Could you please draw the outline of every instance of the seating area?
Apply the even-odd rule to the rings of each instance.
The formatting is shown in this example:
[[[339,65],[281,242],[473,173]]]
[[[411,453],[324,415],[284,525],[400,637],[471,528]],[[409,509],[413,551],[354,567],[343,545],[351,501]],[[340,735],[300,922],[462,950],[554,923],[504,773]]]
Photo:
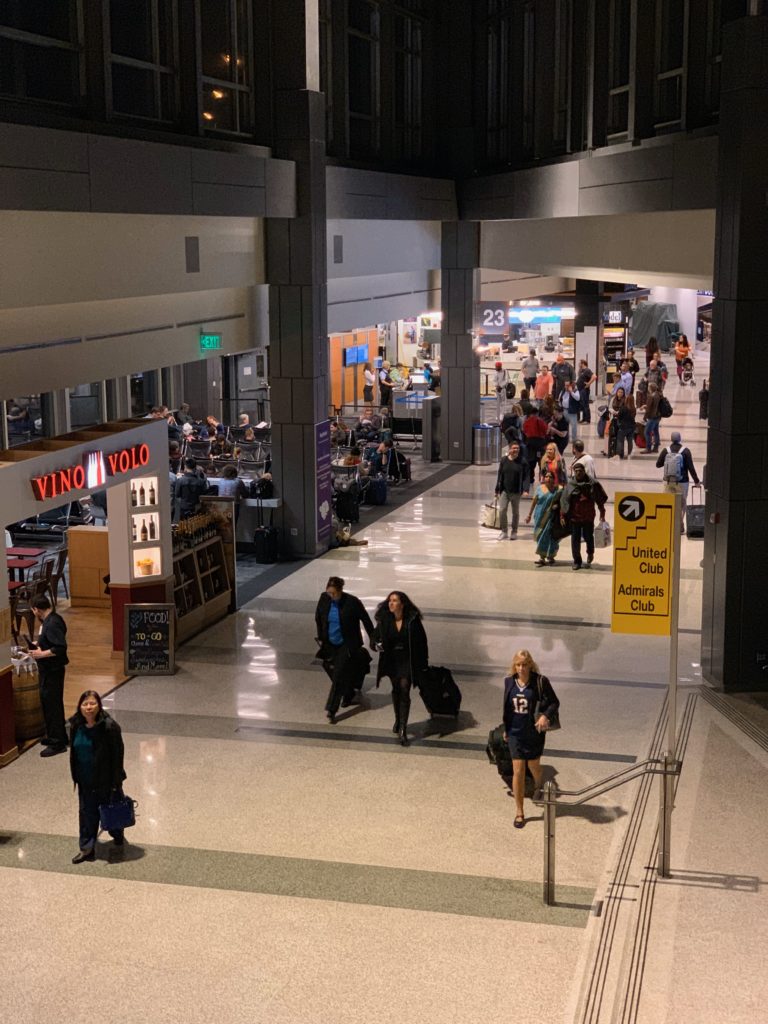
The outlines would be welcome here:
[[[33,602],[40,597],[46,597],[56,610],[60,589],[63,588],[64,594],[68,599],[69,593],[66,573],[68,556],[66,543],[56,548],[7,547],[8,581],[11,629],[14,644],[18,646],[22,639],[22,626],[26,626],[25,638],[29,639],[34,636],[36,623],[33,612]]]

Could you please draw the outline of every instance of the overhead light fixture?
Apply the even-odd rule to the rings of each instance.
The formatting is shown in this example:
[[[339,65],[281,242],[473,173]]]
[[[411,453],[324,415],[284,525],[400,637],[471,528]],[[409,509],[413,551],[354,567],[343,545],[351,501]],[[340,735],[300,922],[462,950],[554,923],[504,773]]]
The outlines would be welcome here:
[[[214,117],[213,113],[206,111],[204,111],[202,116],[204,120],[209,121],[213,121]]]
[[[211,94],[214,99],[219,100],[223,99],[225,95],[223,91],[218,89],[214,89]]]

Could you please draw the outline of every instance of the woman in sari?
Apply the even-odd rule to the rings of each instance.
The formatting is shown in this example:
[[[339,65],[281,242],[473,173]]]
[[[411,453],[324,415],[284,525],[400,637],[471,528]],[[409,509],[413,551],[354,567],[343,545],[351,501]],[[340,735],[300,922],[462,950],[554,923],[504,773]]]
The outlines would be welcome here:
[[[559,541],[552,536],[552,524],[559,508],[559,499],[562,488],[558,484],[552,472],[545,471],[542,482],[537,489],[532,502],[531,509],[526,519],[526,523],[530,523],[532,516],[534,521],[534,538],[537,543],[536,552],[538,559],[534,564],[539,567],[548,564],[555,564],[555,557],[559,548]]]

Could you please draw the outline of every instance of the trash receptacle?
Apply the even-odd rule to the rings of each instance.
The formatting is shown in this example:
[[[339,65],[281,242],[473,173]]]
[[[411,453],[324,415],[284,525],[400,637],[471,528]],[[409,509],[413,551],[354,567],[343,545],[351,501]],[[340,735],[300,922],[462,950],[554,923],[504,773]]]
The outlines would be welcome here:
[[[476,424],[473,429],[473,464],[478,465],[494,465],[500,460],[500,432],[498,426],[489,424]]]

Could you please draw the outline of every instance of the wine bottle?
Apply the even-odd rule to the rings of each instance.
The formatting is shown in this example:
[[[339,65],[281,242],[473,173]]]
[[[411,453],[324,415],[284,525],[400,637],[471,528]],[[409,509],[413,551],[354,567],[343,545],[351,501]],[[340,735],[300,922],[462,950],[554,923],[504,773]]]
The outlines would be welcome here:
[[[156,540],[156,530],[154,517],[151,517],[149,524],[149,540]]]
[[[132,516],[132,539],[134,543],[137,541],[136,523],[134,518]]]
[[[146,542],[148,539],[148,532],[146,524],[146,520],[142,520],[142,524],[140,532],[140,537],[142,542]]]
[[[146,502],[145,501],[145,489],[142,481],[139,490],[139,505],[144,506]]]
[[[149,504],[153,506],[156,504],[156,494],[155,490],[154,481],[150,482],[149,495]]]
[[[136,491],[135,484],[132,483],[131,488],[131,505],[135,507],[137,504],[137,495]]]

